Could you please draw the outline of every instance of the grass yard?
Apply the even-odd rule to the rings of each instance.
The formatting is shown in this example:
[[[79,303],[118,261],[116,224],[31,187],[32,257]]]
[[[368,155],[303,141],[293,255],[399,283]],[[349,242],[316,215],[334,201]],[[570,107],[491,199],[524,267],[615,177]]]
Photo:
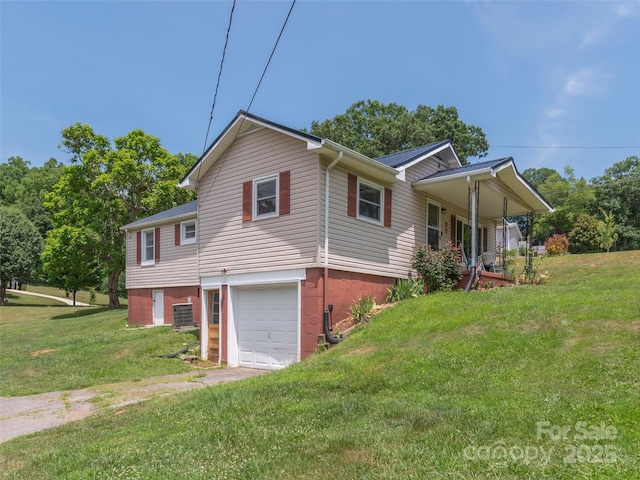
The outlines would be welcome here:
[[[640,276],[640,251],[543,259],[540,267],[551,274],[548,285],[509,287],[469,293],[442,293],[407,301],[383,312],[340,345],[284,370],[237,383],[163,398],[11,441],[0,446],[0,470],[5,478],[126,479],[427,479],[624,479],[637,478],[640,466],[640,301],[637,289]]]
[[[147,329],[126,327],[127,309],[110,311],[105,307],[70,307],[51,299],[11,293],[9,299],[12,305],[0,307],[0,338],[3,353],[0,357],[0,396],[19,396],[61,390],[76,389],[121,381],[129,381],[156,375],[179,373],[192,370],[188,365],[174,359],[158,358],[154,356],[180,351],[184,342],[192,343],[196,339],[192,333],[175,334],[170,326]]]
[[[30,284],[25,286],[23,284],[23,289],[30,292],[55,296],[65,298],[65,290],[45,285],[36,285]],[[90,295],[89,291],[83,290],[77,292],[75,301],[90,304]],[[96,293],[96,305],[107,306],[109,305],[109,296],[101,293]],[[127,298],[120,298],[121,306],[127,306]],[[69,293],[68,299],[70,300],[74,299],[72,293]]]

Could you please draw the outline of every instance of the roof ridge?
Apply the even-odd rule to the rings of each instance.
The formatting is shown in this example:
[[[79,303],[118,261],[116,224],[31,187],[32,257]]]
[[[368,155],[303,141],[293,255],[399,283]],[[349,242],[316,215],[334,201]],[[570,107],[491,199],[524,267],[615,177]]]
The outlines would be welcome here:
[[[374,160],[382,159],[388,157],[395,155],[401,154],[405,154],[416,150],[423,149],[428,147],[432,148],[437,145],[451,141],[449,139],[445,139],[440,141],[422,145],[407,149],[377,157],[374,158]]]

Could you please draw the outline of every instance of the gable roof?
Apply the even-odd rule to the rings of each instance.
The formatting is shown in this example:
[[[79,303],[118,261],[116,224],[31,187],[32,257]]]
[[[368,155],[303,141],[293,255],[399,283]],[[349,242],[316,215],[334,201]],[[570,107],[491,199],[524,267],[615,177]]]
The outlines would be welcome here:
[[[197,211],[197,200],[192,201],[164,211],[160,212],[156,214],[133,222],[123,226],[119,229],[127,231],[128,230],[139,229],[150,226],[166,223],[170,221],[176,221],[189,218],[195,218]]]
[[[375,160],[388,166],[395,168],[405,167],[417,161],[420,161],[427,157],[435,154],[443,149],[443,147],[452,147],[450,140],[446,139],[441,141],[391,154],[375,158]],[[459,159],[458,164],[460,165]]]
[[[453,169],[435,173],[412,183],[413,188],[444,200],[465,210],[468,208],[469,189],[473,182],[480,181],[479,214],[485,217],[497,219],[502,218],[504,214],[511,216],[525,215],[529,213],[546,213],[555,211],[550,204],[517,172],[512,156],[499,159],[466,165]],[[507,200],[505,209],[505,198]]]
[[[330,140],[293,129],[240,110],[229,124],[212,143],[198,161],[178,184],[179,187],[196,190],[199,181],[233,143],[238,136],[265,127],[305,142],[308,150],[315,150],[319,153],[335,156],[338,152],[342,152],[344,156],[340,163],[362,170],[375,178],[384,181],[391,182],[396,178],[397,170],[384,164],[336,143]]]
[[[459,168],[438,172],[419,180],[419,182],[423,180],[454,177],[462,175],[465,176],[471,174],[475,174],[497,168],[501,165],[505,164],[509,162],[513,162],[512,156],[499,159],[464,165]]]

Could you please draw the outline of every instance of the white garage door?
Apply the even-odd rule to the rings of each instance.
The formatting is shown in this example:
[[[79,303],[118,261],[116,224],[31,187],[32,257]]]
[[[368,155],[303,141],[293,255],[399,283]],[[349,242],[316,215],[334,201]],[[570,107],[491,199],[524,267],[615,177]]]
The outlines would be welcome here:
[[[238,326],[239,365],[257,368],[274,369],[282,368],[298,360],[298,299],[297,286],[291,287],[278,287],[247,289],[238,290],[235,312],[236,321]]]

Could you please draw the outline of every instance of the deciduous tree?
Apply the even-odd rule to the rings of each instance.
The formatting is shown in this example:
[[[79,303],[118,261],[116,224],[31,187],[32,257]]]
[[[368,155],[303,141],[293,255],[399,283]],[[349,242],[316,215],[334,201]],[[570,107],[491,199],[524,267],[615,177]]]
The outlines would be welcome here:
[[[4,304],[6,299],[6,288],[10,280],[17,279],[24,282],[30,280],[35,274],[38,266],[43,245],[42,239],[36,227],[22,212],[12,207],[0,207],[0,305]]]
[[[468,125],[458,118],[458,110],[454,107],[445,107],[441,105],[435,108],[419,104],[415,111],[409,111],[406,107],[394,103],[384,104],[374,100],[361,100],[349,107],[345,113],[337,115],[332,119],[312,122],[310,133],[326,138],[373,158],[428,144],[447,139],[451,140],[462,163],[467,163],[467,158],[471,156],[485,157],[489,147],[484,133],[480,127]]]
[[[622,244],[622,249],[635,249],[640,248],[640,157],[632,156],[606,169],[603,176],[593,179],[592,183],[595,191],[596,203],[599,209],[613,213],[616,225],[616,229]]]
[[[177,188],[177,183],[186,172],[186,167],[177,156],[169,154],[161,145],[160,140],[139,130],[134,130],[122,137],[114,139],[113,144],[104,136],[96,134],[89,125],[78,123],[62,131],[62,146],[71,156],[72,165],[66,168],[62,177],[48,197],[48,205],[55,209],[55,226],[72,225],[90,229],[98,235],[100,242],[95,252],[108,276],[109,308],[119,308],[117,289],[119,277],[125,266],[125,236],[120,227],[137,219],[142,218],[191,200],[193,193]]]
[[[98,282],[100,273],[98,260],[95,253],[99,247],[100,240],[94,232],[87,228],[82,228],[65,225],[49,231],[45,242],[45,246],[42,254],[43,270],[50,284],[73,294],[73,304],[76,304],[76,292],[82,288],[94,286]]]
[[[618,235],[615,229],[616,229],[615,220],[612,212],[603,212],[604,220],[599,222],[598,231],[598,241],[601,248],[605,249],[607,253],[611,250],[610,249],[618,239]]]

